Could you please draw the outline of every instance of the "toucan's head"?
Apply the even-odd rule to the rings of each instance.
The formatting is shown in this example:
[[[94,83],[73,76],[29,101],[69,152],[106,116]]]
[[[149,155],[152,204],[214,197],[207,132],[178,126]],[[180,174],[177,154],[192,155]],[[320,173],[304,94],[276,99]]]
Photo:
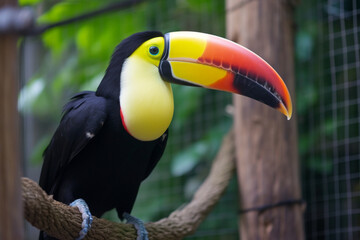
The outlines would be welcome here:
[[[173,32],[163,35],[159,32],[141,32],[133,35],[121,42],[116,49],[106,73],[97,91],[98,95],[119,99],[120,105],[120,112],[123,125],[130,135],[140,140],[147,141],[154,140],[160,137],[169,126],[173,115],[173,98],[170,83],[194,86],[198,86],[240,94],[255,99],[278,110],[290,119],[292,114],[292,105],[290,95],[284,82],[274,69],[255,53],[231,41],[212,35],[195,32]]]

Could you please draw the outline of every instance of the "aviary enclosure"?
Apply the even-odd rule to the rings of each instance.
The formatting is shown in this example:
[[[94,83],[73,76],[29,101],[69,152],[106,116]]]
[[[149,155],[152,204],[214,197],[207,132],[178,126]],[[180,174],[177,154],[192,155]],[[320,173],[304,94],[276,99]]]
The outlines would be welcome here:
[[[238,167],[224,195],[199,228],[186,239],[288,239],[288,232],[293,233],[292,239],[360,240],[360,26],[360,0],[331,1],[229,0],[181,0],[107,1],[65,0],[61,1],[19,0],[19,7],[26,7],[25,22],[19,25],[4,24],[11,16],[4,14],[4,7],[18,2],[10,0],[0,0],[0,133],[0,239],[38,239],[38,230],[26,222],[24,231],[20,187],[20,176],[26,176],[37,181],[42,159],[41,155],[60,119],[62,106],[75,93],[82,90],[94,90],[101,79],[114,46],[131,33],[152,29],[168,32],[178,30],[190,30],[211,33],[237,41],[255,51],[266,59],[277,69],[286,81],[295,79],[295,85],[290,83],[290,89],[295,106],[294,117],[290,122],[277,115],[274,123],[261,118],[258,111],[264,111],[259,105],[247,105],[246,100],[236,99],[229,94],[195,88],[173,86],[176,112],[170,131],[170,136],[166,152],[149,179],[142,184],[134,209],[133,214],[147,222],[157,221],[189,202],[207,175],[224,137],[234,124],[234,114],[238,109],[249,116],[235,123],[236,141],[236,149]],[[109,212],[104,218],[118,222],[115,212]],[[262,136],[263,129],[257,130],[259,125],[267,127],[270,135]],[[51,25],[75,17],[74,21],[58,25]],[[113,7],[122,2],[130,2],[127,7]],[[290,131],[278,135],[280,126]],[[31,10],[37,23],[31,22]],[[265,109],[264,116],[274,116]],[[271,162],[260,162],[269,156]]]

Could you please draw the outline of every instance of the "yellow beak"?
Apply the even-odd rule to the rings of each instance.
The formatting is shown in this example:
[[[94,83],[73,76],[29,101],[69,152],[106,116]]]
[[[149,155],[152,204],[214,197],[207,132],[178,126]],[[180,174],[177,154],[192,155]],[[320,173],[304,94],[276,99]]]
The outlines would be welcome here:
[[[160,72],[163,79],[169,82],[185,85],[198,86],[240,94],[262,102],[269,106],[277,109],[290,119],[292,114],[292,104],[289,92],[284,82],[274,69],[260,57],[246,48],[229,40],[212,35],[195,32],[172,32],[165,34],[165,49],[159,67]]]

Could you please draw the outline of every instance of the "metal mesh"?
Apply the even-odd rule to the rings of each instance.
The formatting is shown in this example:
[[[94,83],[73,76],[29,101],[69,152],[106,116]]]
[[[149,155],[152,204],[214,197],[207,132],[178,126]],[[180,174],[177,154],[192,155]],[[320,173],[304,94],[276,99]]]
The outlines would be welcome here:
[[[303,173],[303,189],[307,204],[305,219],[307,239],[360,239],[360,129],[359,125],[360,105],[360,54],[359,47],[360,29],[358,23],[360,19],[360,2],[356,0],[334,1],[319,1],[302,1],[297,12],[297,22],[299,29],[297,36],[297,80],[300,144],[300,150]]]

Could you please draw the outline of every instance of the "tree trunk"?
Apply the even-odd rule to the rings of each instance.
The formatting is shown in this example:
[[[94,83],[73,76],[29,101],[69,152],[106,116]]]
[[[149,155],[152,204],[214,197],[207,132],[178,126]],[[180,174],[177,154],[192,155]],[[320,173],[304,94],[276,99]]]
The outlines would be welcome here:
[[[237,165],[241,209],[247,209],[301,198],[297,143],[297,131],[296,112],[291,120],[287,121],[283,115],[265,105],[241,96],[234,96],[235,116],[235,134]],[[293,55],[293,7],[289,1],[283,0],[227,0],[227,37],[232,40],[241,44],[255,52],[265,59],[282,76],[292,95],[293,105],[295,98],[295,89]],[[288,204],[260,211],[251,211],[245,212],[239,216],[239,232],[242,240],[269,239],[304,239],[302,206],[298,204]]]
[[[23,211],[20,192],[19,136],[19,125],[17,108],[18,84],[17,40],[16,35],[0,35],[0,115],[0,203],[0,239],[23,239]],[[12,0],[0,0],[0,8],[11,5],[15,6],[18,1]]]

